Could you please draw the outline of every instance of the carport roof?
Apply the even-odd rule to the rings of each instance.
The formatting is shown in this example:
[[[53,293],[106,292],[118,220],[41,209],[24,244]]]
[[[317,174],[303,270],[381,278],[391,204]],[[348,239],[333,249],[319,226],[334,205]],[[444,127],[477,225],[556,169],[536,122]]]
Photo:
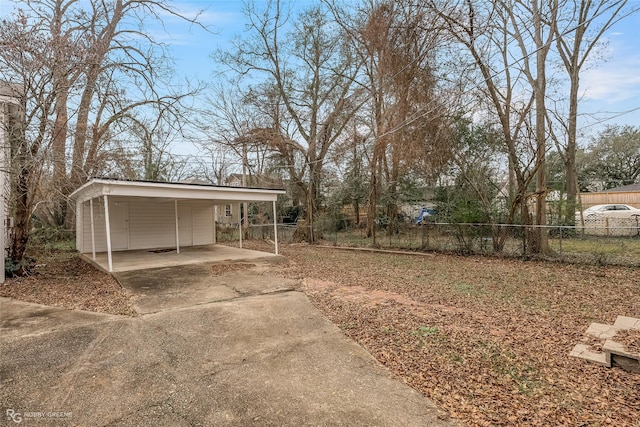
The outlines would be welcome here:
[[[179,199],[213,200],[222,203],[257,201],[276,201],[279,194],[285,194],[285,190],[279,189],[251,188],[222,186],[203,184],[123,180],[100,178],[94,178],[89,181],[73,192],[70,197],[80,202],[86,201],[103,195],[114,196]]]

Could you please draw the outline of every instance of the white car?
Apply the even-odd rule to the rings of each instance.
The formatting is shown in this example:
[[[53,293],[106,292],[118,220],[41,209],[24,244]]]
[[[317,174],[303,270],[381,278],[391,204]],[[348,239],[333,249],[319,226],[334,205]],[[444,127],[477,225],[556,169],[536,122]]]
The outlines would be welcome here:
[[[640,218],[640,210],[631,206],[623,204],[605,204],[601,205],[595,205],[583,211],[583,218],[588,219],[607,218],[627,218],[636,219]]]

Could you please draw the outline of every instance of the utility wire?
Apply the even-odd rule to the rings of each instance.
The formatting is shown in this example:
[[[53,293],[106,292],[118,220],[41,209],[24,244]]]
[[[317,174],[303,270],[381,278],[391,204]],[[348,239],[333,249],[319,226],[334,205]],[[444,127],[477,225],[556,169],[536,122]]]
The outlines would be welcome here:
[[[558,36],[554,37],[547,43],[531,52],[508,64],[502,70],[494,72],[489,79],[493,79],[513,66],[527,59],[534,54],[547,47],[558,39],[576,31],[580,27],[602,16],[610,8],[608,8],[571,28],[564,31]],[[393,128],[376,137],[379,138],[398,132],[403,128],[435,111],[437,105],[427,110],[428,107],[424,107],[423,109],[416,112],[415,114]],[[640,107],[623,112],[615,116],[581,128],[581,129],[595,125],[632,112],[640,109]],[[467,94],[478,88],[488,80],[484,78],[482,82],[475,83],[472,87],[464,91],[461,95]],[[621,16],[618,21],[623,19],[639,11],[640,8],[634,8],[627,13]]]

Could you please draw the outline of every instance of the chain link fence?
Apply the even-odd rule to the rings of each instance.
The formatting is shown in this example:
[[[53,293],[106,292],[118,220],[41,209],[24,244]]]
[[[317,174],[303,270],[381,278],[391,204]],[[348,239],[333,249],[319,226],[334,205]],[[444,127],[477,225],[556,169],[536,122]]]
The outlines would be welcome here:
[[[507,224],[460,224],[429,222],[419,225],[401,223],[393,229],[381,228],[376,231],[376,237],[368,236],[366,228],[316,228],[315,233],[319,244],[341,246],[416,251],[430,251],[470,255],[474,254],[492,256],[535,258],[557,261],[603,265],[613,265],[640,266],[640,224],[634,220],[616,221],[600,219],[590,219],[577,226],[527,226]],[[274,240],[273,224],[267,225],[251,225],[243,238],[258,240]],[[297,243],[296,225],[278,224],[278,240],[283,243]],[[237,229],[229,239],[238,239]],[[224,241],[218,234],[219,241]]]

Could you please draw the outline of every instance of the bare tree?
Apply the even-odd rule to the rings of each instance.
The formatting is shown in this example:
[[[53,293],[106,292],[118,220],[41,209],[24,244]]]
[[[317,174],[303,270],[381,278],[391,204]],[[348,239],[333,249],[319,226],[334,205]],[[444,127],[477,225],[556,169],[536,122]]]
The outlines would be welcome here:
[[[536,185],[536,225],[546,226],[547,196],[548,191],[546,179],[547,125],[546,107],[547,85],[546,71],[547,67],[547,58],[553,41],[555,24],[558,13],[558,4],[557,0],[539,3],[539,0],[529,0],[527,1],[503,2],[502,7],[509,12],[512,31],[510,35],[514,36],[522,56],[523,71],[533,91],[535,100],[535,163]],[[548,234],[545,228],[539,227],[531,232],[535,237],[531,239],[529,248],[532,253],[546,253],[550,251],[548,244]],[[529,61],[535,56],[535,74]],[[530,41],[533,40],[533,52],[531,52]]]
[[[199,164],[196,170],[198,176],[215,185],[224,185],[227,178],[231,172],[234,161],[234,158],[227,146],[210,143],[205,146],[205,154],[198,156],[197,160]]]
[[[45,200],[37,200],[40,181],[44,175],[48,176],[55,192],[48,194],[50,216],[56,225],[71,224],[73,217],[67,207],[67,195],[88,177],[99,171],[109,162],[103,147],[123,117],[149,105],[163,105],[170,109],[185,94],[172,94],[163,80],[163,71],[167,70],[163,46],[154,42],[142,29],[142,18],[161,19],[160,12],[181,15],[164,0],[117,0],[112,2],[67,0],[39,0],[20,4],[25,10],[18,10],[0,26],[0,79],[21,84],[25,92],[23,107],[23,137],[14,151],[15,200],[23,205],[16,214],[15,236],[11,256],[20,263],[27,243],[30,218],[37,204]],[[139,19],[140,27],[131,24]]]
[[[558,18],[553,21],[556,50],[559,55],[566,73],[569,79],[568,108],[568,116],[565,117],[557,112],[556,117],[566,136],[566,141],[562,142],[556,133],[552,134],[565,165],[566,189],[567,200],[565,221],[570,224],[575,222],[576,200],[578,190],[578,180],[576,167],[577,127],[580,74],[586,63],[597,48],[604,33],[614,26],[620,20],[632,13],[637,12],[640,8],[636,7],[628,12],[623,12],[628,0],[563,0],[560,5]]]
[[[197,145],[209,152],[225,150],[227,158],[232,153],[241,167],[243,178],[243,185],[246,185],[252,176],[258,178],[264,173],[264,165],[269,147],[254,139],[251,135],[251,130],[257,128],[264,127],[268,120],[269,115],[261,110],[261,105],[253,101],[233,81],[226,81],[213,87],[212,94],[207,97],[208,106],[200,112],[202,119],[198,124],[199,129],[206,134],[206,138],[196,141]]]
[[[370,1],[352,17],[335,4],[331,4],[334,16],[348,35],[363,64],[361,83],[367,102],[365,108],[369,110],[373,140],[369,176],[369,205],[367,234],[376,242],[376,225],[374,221],[378,214],[378,205],[384,194],[386,215],[389,221],[388,232],[392,233],[395,228],[399,200],[398,187],[400,179],[412,170],[421,169],[423,177],[430,172],[435,176],[440,170],[448,153],[445,134],[448,125],[447,110],[436,98],[435,56],[440,38],[440,33],[434,24],[433,16],[425,5],[409,1],[377,2]]]
[[[222,54],[220,59],[240,76],[248,74],[264,83],[252,86],[254,98],[271,106],[271,126],[255,130],[253,134],[256,139],[268,145],[286,159],[291,179],[304,191],[306,202],[307,240],[315,241],[314,219],[317,213],[320,184],[324,163],[331,147],[346,127],[355,110],[350,98],[354,78],[360,65],[350,53],[339,31],[328,19],[322,5],[315,5],[303,11],[286,31],[290,17],[279,0],[269,1],[260,11],[252,2],[246,6],[245,13],[249,23],[244,38],[236,40],[234,51]]]
[[[53,78],[43,56],[50,48],[48,40],[31,37],[24,29],[25,15],[19,14],[14,22],[3,21],[0,27],[0,68],[3,80],[14,82],[15,98],[20,100],[19,105],[14,112],[8,133],[10,137],[10,159],[9,176],[11,183],[11,193],[9,203],[10,214],[14,219],[14,225],[11,230],[8,258],[14,264],[11,268],[15,274],[21,274],[25,271],[24,254],[28,243],[31,216],[38,202],[37,191],[47,164],[47,154],[50,150],[52,138],[50,122],[55,106],[55,94],[49,90]]]
[[[544,176],[547,131],[545,122],[546,62],[552,38],[552,22],[557,6],[555,1],[549,2],[544,10],[540,9],[537,1],[507,1],[477,2],[473,0],[465,0],[454,3],[439,4],[432,0],[431,5],[441,16],[443,24],[449,31],[453,38],[466,48],[479,72],[479,81],[469,90],[482,89],[488,100],[491,109],[499,121],[508,158],[510,175],[510,201],[507,221],[512,222],[519,211],[522,224],[532,224],[528,201],[533,197],[536,201],[536,224],[545,225],[545,209],[546,184]],[[544,230],[539,228],[536,232],[529,234],[526,243],[527,251],[535,253],[547,250]],[[536,179],[537,190],[530,194],[530,184]],[[530,121],[530,115],[535,115],[535,124]]]

